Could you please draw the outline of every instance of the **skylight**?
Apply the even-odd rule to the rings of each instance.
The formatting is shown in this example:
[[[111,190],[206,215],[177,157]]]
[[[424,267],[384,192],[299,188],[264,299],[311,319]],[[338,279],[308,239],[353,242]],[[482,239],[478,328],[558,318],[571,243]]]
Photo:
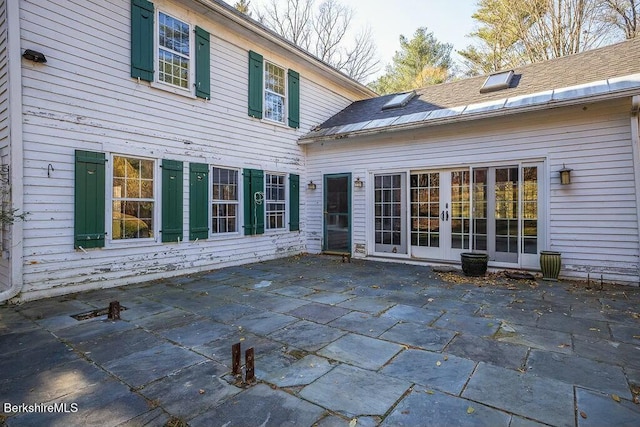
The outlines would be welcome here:
[[[513,70],[498,73],[488,76],[484,83],[480,89],[480,93],[484,93],[489,92],[500,90],[508,88],[512,79],[514,74]]]
[[[396,95],[393,98],[383,105],[382,110],[397,108],[405,106],[416,94],[415,90],[410,92],[404,93]]]

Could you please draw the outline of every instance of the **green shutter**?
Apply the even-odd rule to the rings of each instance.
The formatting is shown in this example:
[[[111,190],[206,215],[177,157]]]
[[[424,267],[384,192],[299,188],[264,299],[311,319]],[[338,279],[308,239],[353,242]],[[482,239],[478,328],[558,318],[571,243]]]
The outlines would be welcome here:
[[[299,220],[300,199],[299,184],[299,175],[291,174],[289,178],[289,198],[290,202],[289,211],[289,227],[290,231],[300,231]]]
[[[263,111],[263,56],[253,51],[249,51],[249,66],[248,109],[249,116],[261,119]]]
[[[105,241],[105,153],[75,150],[75,204],[74,227],[75,234],[74,247],[86,249],[91,248],[104,247]]]
[[[131,7],[131,77],[147,81],[153,81],[154,67],[154,4],[146,0],[132,0]]]
[[[265,217],[264,197],[264,173],[262,170],[250,169],[244,169],[243,173],[244,205],[244,235],[250,235],[263,234],[265,227],[264,221]],[[257,197],[255,193],[260,193]]]
[[[164,159],[162,163],[162,242],[177,242],[183,238],[183,163],[179,161],[168,160]]]
[[[288,70],[288,123],[290,127],[295,128],[299,128],[300,102],[299,74],[292,70]]]
[[[196,40],[196,96],[200,98],[210,99],[210,37],[209,33],[201,28],[196,26],[195,30]]]
[[[190,163],[190,177],[189,210],[189,240],[203,239],[207,239],[209,235],[209,197],[208,199],[209,189],[208,185],[209,181],[209,169],[207,164]]]

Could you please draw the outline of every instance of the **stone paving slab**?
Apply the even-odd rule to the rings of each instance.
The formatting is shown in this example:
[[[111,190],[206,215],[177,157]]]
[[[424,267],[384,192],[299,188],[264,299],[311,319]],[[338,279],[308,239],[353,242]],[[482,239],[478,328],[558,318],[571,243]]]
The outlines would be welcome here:
[[[419,350],[410,349],[401,353],[379,372],[392,377],[402,379],[452,394],[457,395],[463,390],[476,365],[474,361],[451,355]]]
[[[258,312],[249,314],[238,319],[233,323],[236,325],[256,334],[266,335],[296,322],[300,320],[296,317],[273,312],[260,310]]]
[[[442,351],[447,344],[456,336],[456,332],[429,327],[421,324],[407,323],[398,323],[380,336],[380,338],[410,346],[432,351]]]
[[[543,378],[520,373],[515,371],[486,364],[480,363],[461,396],[490,406],[555,426],[568,427],[575,426],[575,416],[573,400],[573,386],[554,379]]]
[[[640,409],[637,404],[634,404],[629,401],[622,399],[618,402],[609,395],[603,394],[580,388],[576,388],[576,397],[578,414],[577,419],[578,423],[578,427],[600,427],[605,426],[628,427],[637,427],[640,423]]]
[[[318,354],[327,358],[336,360],[361,367],[365,369],[377,370],[387,363],[390,359],[404,348],[403,346],[386,341],[355,334],[348,334],[339,338],[317,352]]]
[[[493,319],[482,317],[451,313],[445,313],[432,326],[475,336],[486,337],[494,335],[500,327],[500,323]]]
[[[190,420],[189,427],[234,426],[253,427],[306,426],[311,426],[324,415],[325,410],[321,407],[295,397],[281,390],[274,390],[263,384],[259,384],[230,398],[220,405]]]
[[[320,357],[313,355],[308,355],[284,368],[277,370],[271,370],[271,372],[258,376],[261,380],[271,384],[275,384],[278,387],[290,387],[307,385],[311,383],[334,368],[335,364],[330,363],[326,358]]]
[[[224,381],[221,377],[228,372],[228,368],[212,360],[187,367],[175,373],[145,386],[139,392],[154,403],[159,405],[173,415],[186,420],[193,418],[213,407],[217,406],[230,397],[239,393],[243,390]]]
[[[318,323],[326,324],[350,312],[350,310],[341,307],[315,303],[309,303],[288,312],[289,315],[297,317],[304,320],[312,321]]]
[[[176,342],[186,347],[192,347],[204,344],[231,334],[237,331],[235,327],[217,322],[210,319],[198,319],[197,321],[174,328],[162,330],[158,333],[171,341]]]
[[[311,351],[316,351],[347,333],[341,330],[317,323],[302,320],[269,335],[270,338],[278,341],[295,343],[296,347]]]
[[[377,337],[397,323],[397,320],[390,318],[386,318],[375,316],[370,314],[357,311],[353,311],[346,314],[329,323],[329,326],[364,335],[373,337]]]
[[[421,387],[415,387],[394,409],[380,426],[417,426],[428,425],[432,427],[471,426],[502,427],[509,427],[511,418],[509,414],[497,410],[478,403]]]
[[[163,377],[179,370],[187,366],[204,361],[203,357],[198,355],[183,348],[167,343],[166,343],[141,351],[133,353],[125,357],[108,362],[103,366],[111,373],[132,387],[138,387]]]
[[[549,330],[545,329],[513,324],[505,324],[503,323],[494,338],[499,341],[522,345],[549,351],[569,354],[572,353],[572,337],[570,333]]]
[[[613,364],[627,368],[640,369],[640,346],[623,343],[615,341],[576,336],[573,341],[575,354],[594,360],[606,363]]]
[[[338,304],[338,306],[367,313],[374,315],[377,315],[390,308],[394,305],[394,303],[383,298],[364,296],[357,296]]]
[[[411,382],[391,377],[352,366],[340,365],[311,384],[303,388],[300,392],[301,397],[322,407],[329,408],[350,418],[362,415],[384,415],[398,401],[411,386]]]
[[[500,342],[490,338],[482,338],[468,334],[464,335],[457,335],[444,350],[448,353],[471,360],[485,362],[494,365],[516,370],[523,367],[529,350],[528,346],[514,344],[506,342]]]
[[[165,342],[161,337],[140,328],[133,329],[116,332],[105,336],[101,335],[81,342],[76,345],[76,349],[89,359],[98,363],[104,363],[127,356],[133,353],[147,349],[161,344]]]
[[[627,380],[621,367],[611,365],[572,355],[568,355],[537,350],[532,350],[527,360],[527,373],[555,379],[601,392],[615,394],[623,398],[632,399],[632,397]]]
[[[399,304],[394,306],[382,314],[381,316],[395,319],[400,321],[414,323],[418,323],[426,325],[430,325],[431,324],[442,315],[442,312],[425,309],[407,305]]]

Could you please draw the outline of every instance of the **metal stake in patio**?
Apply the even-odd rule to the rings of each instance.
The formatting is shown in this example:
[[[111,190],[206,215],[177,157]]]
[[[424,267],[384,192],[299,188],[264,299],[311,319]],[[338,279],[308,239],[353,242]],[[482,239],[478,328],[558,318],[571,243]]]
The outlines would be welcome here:
[[[108,317],[107,315],[108,320],[120,320],[120,313],[121,307],[119,301],[112,301],[114,302],[110,302],[108,310]]]
[[[254,348],[252,347],[247,349],[245,353],[245,364],[246,366],[245,383],[250,383],[255,381],[255,367]]]
[[[232,345],[232,375],[235,377],[241,377],[241,343],[237,343]]]

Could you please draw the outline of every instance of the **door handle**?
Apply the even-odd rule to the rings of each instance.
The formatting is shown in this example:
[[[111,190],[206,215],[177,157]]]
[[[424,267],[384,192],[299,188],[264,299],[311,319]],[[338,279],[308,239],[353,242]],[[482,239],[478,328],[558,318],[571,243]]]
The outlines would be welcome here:
[[[446,214],[446,221],[449,221],[449,213],[447,209]]]
[[[445,216],[444,209],[441,214],[441,220],[444,221],[444,214]]]
[[[441,217],[442,221],[445,221],[445,214],[446,216],[446,221],[450,220],[449,219],[449,214],[448,210],[443,210],[441,214]]]

